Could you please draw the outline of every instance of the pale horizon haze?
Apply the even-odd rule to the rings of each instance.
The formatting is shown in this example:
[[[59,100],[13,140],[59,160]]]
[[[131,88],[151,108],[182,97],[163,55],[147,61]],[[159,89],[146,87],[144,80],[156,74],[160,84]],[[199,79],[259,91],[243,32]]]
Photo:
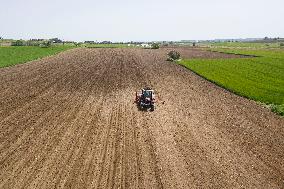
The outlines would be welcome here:
[[[57,37],[64,40],[84,41],[87,40],[101,41],[105,40],[116,41],[163,41],[192,40],[234,38],[261,38],[266,36],[271,37],[284,37],[283,10],[284,4],[284,0],[240,0],[236,1],[224,0],[200,0],[196,1],[188,0],[177,0],[173,1],[165,0],[157,0],[153,1],[147,0],[119,0],[121,1],[109,0],[100,1],[94,0],[83,0],[79,1],[69,0],[0,0],[0,16],[1,20],[0,29],[0,37],[18,39],[44,38],[45,39]]]

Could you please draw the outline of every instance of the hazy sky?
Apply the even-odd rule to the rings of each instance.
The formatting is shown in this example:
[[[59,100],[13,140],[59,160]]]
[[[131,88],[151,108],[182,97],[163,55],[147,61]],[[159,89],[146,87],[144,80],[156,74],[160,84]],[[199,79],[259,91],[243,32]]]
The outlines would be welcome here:
[[[284,37],[284,0],[196,0],[198,1],[189,0],[84,0],[0,0],[0,36],[7,38],[21,38],[25,39],[36,38],[47,38],[58,37],[65,40],[74,40],[78,41],[91,40],[133,41],[172,40],[197,39],[236,38],[241,38],[262,37],[266,36],[273,37]]]

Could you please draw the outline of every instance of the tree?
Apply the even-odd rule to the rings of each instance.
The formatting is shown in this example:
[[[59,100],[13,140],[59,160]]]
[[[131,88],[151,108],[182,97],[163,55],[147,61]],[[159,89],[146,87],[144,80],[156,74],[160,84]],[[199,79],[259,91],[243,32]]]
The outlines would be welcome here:
[[[58,38],[53,38],[49,40],[53,42],[51,43],[62,43],[62,40]]]
[[[45,41],[39,45],[39,46],[43,48],[47,48],[51,46],[51,41],[49,40],[47,41]]]
[[[159,49],[160,48],[159,44],[155,43],[154,42],[151,46],[152,49]]]
[[[17,40],[12,42],[12,46],[23,46],[24,44],[25,43],[21,40]]]

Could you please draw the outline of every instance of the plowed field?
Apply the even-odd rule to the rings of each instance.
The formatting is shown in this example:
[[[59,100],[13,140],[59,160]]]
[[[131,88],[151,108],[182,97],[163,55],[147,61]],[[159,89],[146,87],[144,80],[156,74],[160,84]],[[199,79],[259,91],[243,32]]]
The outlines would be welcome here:
[[[82,48],[67,51],[54,56],[12,67],[0,69],[0,188],[284,188],[284,119],[276,115],[254,102],[235,95],[201,78],[181,66],[165,61],[168,49],[151,50],[137,49],[90,49]],[[134,103],[135,92],[145,86],[155,88],[158,98],[157,109],[153,112],[140,112]],[[182,55],[188,57],[229,58],[233,56],[192,49],[182,49]]]

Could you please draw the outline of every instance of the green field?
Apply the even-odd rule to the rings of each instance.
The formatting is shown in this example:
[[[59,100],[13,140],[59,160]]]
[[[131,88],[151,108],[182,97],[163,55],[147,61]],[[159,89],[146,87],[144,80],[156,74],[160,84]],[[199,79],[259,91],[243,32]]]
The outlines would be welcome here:
[[[37,59],[56,54],[58,53],[74,47],[70,46],[54,46],[47,48],[36,47],[28,46],[23,46],[19,47],[0,47],[0,68],[14,65],[23,63]]]
[[[213,48],[254,48],[252,49],[257,48],[257,49],[261,48],[279,48],[282,46],[279,44],[283,44],[284,42],[273,42],[275,43],[269,42],[265,43],[259,42],[218,42],[214,43],[201,43],[200,46],[207,46]],[[282,48],[284,48],[283,46]]]
[[[250,58],[222,59],[194,59],[181,61],[180,63],[196,73],[213,82],[237,94],[266,104],[271,107],[273,111],[279,113],[280,115],[284,115],[284,50],[278,49],[273,50],[263,49],[256,50],[240,49],[217,49],[221,52],[241,54],[251,55],[255,55],[260,57]]]

